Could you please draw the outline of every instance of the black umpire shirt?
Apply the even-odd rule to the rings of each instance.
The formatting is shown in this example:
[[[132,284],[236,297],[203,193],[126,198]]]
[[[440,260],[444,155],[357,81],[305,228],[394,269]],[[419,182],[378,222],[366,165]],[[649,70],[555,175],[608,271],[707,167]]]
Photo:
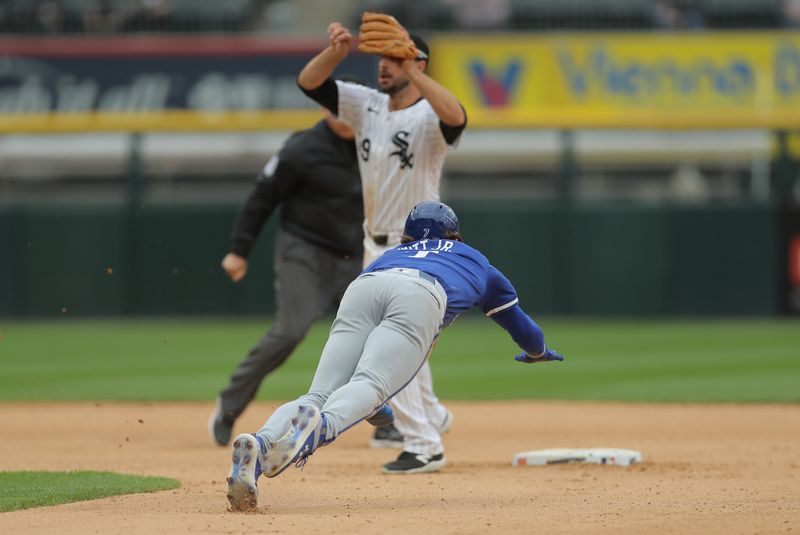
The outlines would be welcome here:
[[[263,225],[279,204],[281,205],[280,222],[284,230],[311,243],[325,248],[336,254],[347,256],[361,255],[363,248],[363,204],[360,178],[354,141],[342,139],[335,135],[323,119],[310,129],[295,133],[286,142],[278,155],[271,159],[256,180],[255,187],[246,200],[236,221],[232,235],[231,251],[243,257],[247,258]]]

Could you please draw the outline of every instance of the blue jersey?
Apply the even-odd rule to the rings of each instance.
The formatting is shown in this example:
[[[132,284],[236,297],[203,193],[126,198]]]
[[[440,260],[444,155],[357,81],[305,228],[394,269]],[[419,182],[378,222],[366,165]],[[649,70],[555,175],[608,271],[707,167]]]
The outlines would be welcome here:
[[[473,307],[478,307],[489,317],[517,304],[518,298],[515,290],[510,282],[501,272],[491,265],[485,256],[475,249],[459,241],[440,239],[436,240],[423,240],[402,244],[386,252],[363,271],[374,272],[396,267],[415,269],[427,273],[438,280],[447,294],[448,301],[443,325],[448,325],[461,313]]]

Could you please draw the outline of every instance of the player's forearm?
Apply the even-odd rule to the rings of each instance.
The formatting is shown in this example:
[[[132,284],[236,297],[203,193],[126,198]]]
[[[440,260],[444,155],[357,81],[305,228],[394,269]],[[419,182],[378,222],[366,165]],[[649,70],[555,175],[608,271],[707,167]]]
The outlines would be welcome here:
[[[303,89],[312,90],[320,86],[325,80],[331,76],[335,68],[347,56],[347,49],[339,47],[338,51],[333,46],[329,46],[316,56],[303,68],[298,76],[297,82]]]
[[[441,121],[450,126],[460,126],[465,123],[466,117],[463,109],[460,103],[453,93],[433,79],[417,69],[410,69],[409,74],[410,80],[432,107]]]
[[[517,304],[491,316],[493,320],[506,330],[519,347],[525,351],[528,355],[537,356],[543,354],[546,349],[544,339],[544,335],[541,329]]]

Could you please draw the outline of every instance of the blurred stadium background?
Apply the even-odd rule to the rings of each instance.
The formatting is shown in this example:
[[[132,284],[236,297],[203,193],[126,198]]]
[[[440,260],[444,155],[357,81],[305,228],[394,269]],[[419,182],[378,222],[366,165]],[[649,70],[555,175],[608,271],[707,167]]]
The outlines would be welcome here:
[[[449,155],[443,181],[443,198],[459,211],[467,237],[509,274],[533,313],[588,316],[781,316],[800,311],[800,0],[484,0],[368,1],[342,0],[3,0],[0,11],[0,316],[13,318],[172,315],[269,314],[272,310],[272,221],[255,251],[251,273],[241,285],[232,286],[219,270],[234,216],[258,171],[293,130],[310,126],[321,114],[294,86],[298,71],[325,43],[325,26],[339,19],[355,30],[363,9],[387,10],[432,43],[431,74],[456,93],[468,109],[469,124],[459,148]],[[376,58],[353,54],[339,71],[373,81]]]

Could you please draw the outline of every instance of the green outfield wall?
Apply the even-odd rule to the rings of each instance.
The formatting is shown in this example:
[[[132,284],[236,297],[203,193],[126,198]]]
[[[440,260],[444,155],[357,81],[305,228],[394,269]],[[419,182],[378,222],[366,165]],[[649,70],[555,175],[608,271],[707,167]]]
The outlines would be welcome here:
[[[502,202],[453,202],[468,241],[483,251],[515,284],[525,309],[537,314],[624,316],[717,315],[771,315],[779,313],[781,285],[779,220],[776,208],[769,205],[736,205],[691,207]],[[0,208],[0,316],[9,317],[76,316],[261,314],[273,312],[272,250],[276,221],[270,221],[252,255],[250,270],[245,280],[235,286],[224,275],[218,264],[227,251],[228,237],[238,206],[153,206],[132,212],[126,205],[97,207],[13,206]]]

